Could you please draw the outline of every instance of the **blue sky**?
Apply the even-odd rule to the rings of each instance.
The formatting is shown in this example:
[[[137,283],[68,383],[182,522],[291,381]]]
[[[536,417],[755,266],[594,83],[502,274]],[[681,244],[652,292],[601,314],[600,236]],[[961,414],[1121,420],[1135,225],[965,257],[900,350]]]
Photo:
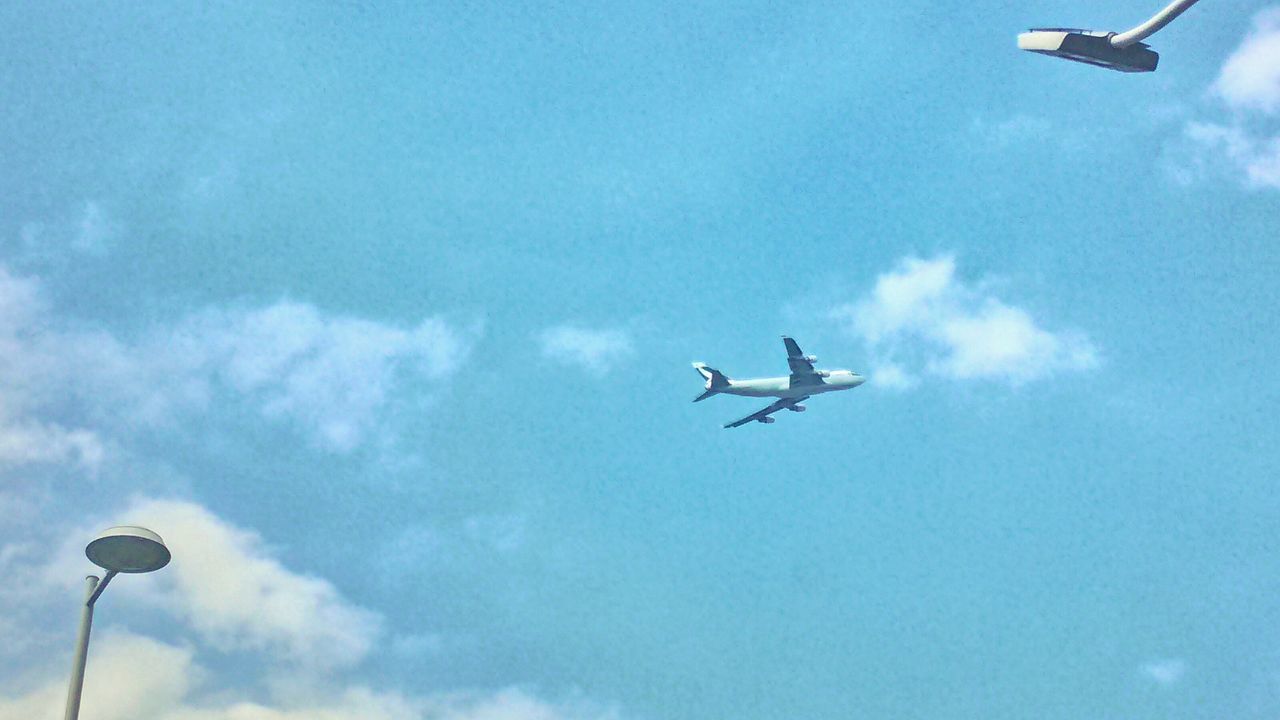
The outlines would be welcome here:
[[[1280,205],[1280,7],[1272,2],[1201,3],[1151,41],[1163,58],[1156,74],[1129,76],[1017,52],[1015,34],[1034,24],[1126,29],[1158,8],[1140,3],[1034,3],[939,3],[598,5],[589,3],[402,6],[75,4],[0,7],[0,566],[0,720],[59,717],[88,539],[108,524],[143,523],[166,537],[175,561],[159,574],[117,580],[99,602],[83,715],[87,720],[549,720],[743,718],[1272,718],[1280,707],[1276,378]],[[828,366],[858,369],[871,381],[767,427],[719,428],[764,403],[729,397],[691,405],[702,384],[688,362],[701,359],[735,377],[783,373],[783,332]]]

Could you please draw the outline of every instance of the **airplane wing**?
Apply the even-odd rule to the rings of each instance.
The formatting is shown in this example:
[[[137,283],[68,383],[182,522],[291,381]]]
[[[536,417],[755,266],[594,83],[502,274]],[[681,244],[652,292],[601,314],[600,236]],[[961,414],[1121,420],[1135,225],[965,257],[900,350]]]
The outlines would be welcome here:
[[[791,385],[822,384],[821,377],[815,369],[813,364],[816,358],[804,355],[795,340],[788,336],[782,336],[788,355],[788,363],[791,370]]]
[[[807,399],[808,396],[794,398],[786,398],[776,401],[763,409],[736,421],[724,425],[724,428],[732,428],[740,426],[753,421],[758,421],[768,423],[773,422],[773,419],[768,417],[773,413],[786,408],[789,408]]]

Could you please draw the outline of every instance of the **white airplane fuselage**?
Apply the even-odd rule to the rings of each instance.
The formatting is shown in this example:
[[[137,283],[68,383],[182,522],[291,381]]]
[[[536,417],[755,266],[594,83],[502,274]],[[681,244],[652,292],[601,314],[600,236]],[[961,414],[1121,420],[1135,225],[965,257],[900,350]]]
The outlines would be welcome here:
[[[821,378],[821,383],[793,385],[789,376],[767,378],[745,379],[740,380],[729,379],[727,387],[718,388],[718,392],[725,394],[753,397],[767,397],[790,398],[812,396],[818,394],[854,388],[866,382],[864,377],[847,370],[824,371],[827,375]]]
[[[766,407],[747,416],[724,425],[725,429],[738,427],[751,422],[770,424],[776,421],[773,414],[782,410],[801,412],[807,410],[802,402],[815,395],[850,389],[860,386],[866,379],[850,370],[821,370],[814,367],[817,357],[804,354],[794,339],[784,335],[782,339],[787,353],[787,361],[791,372],[787,376],[735,380],[702,362],[691,363],[705,381],[704,392],[692,401],[699,402],[720,394],[754,397],[773,397],[778,399]]]

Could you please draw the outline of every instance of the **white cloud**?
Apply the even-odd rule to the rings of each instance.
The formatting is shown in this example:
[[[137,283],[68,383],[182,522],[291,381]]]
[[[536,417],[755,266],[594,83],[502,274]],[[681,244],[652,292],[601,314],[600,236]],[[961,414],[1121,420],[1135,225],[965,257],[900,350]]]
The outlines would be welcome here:
[[[1179,682],[1187,672],[1187,663],[1180,659],[1162,659],[1146,663],[1139,669],[1142,675],[1162,686],[1169,687]]]
[[[393,692],[378,692],[362,686],[353,686],[326,701],[316,700],[303,704],[283,703],[272,705],[254,702],[240,702],[223,705],[211,703],[176,707],[156,718],[159,720],[418,720],[425,718],[419,708],[421,703]]]
[[[1254,110],[1270,114],[1280,113],[1280,6],[1260,11],[1254,16],[1252,30],[1223,66],[1213,88],[1232,108]]]
[[[48,306],[37,279],[16,277],[0,266],[0,451],[0,462],[75,461],[89,466],[102,458],[103,432],[121,433],[140,427],[159,427],[207,411],[215,396],[250,403],[264,418],[294,426],[320,448],[344,454],[358,448],[380,425],[383,415],[419,380],[438,383],[452,374],[469,350],[468,338],[439,318],[426,318],[414,327],[401,327],[358,318],[324,314],[309,304],[287,301],[252,309],[207,309],[167,326],[159,326],[133,340],[99,329],[77,327],[59,321]]]
[[[872,383],[877,387],[894,390],[907,390],[916,387],[919,383],[919,379],[908,372],[902,367],[892,362],[882,362],[877,367],[874,374],[871,378]]]
[[[177,615],[209,645],[222,651],[250,651],[265,653],[302,669],[320,671],[357,665],[369,652],[380,636],[382,620],[378,615],[348,602],[328,581],[292,572],[273,557],[257,534],[231,524],[196,503],[177,500],[140,499],[105,525],[138,524],[160,533],[175,559],[164,570],[112,585],[111,592]],[[55,585],[80,576],[84,566],[82,544],[78,539],[64,547],[58,560],[44,571],[45,581]],[[93,529],[68,534],[76,539],[93,535]]]
[[[1190,121],[1185,125],[1181,144],[1172,145],[1167,169],[1174,181],[1186,185],[1208,175],[1242,173],[1246,187],[1280,189],[1280,126],[1276,123],[1280,114],[1280,6],[1255,14],[1251,31],[1224,64],[1211,90],[1232,113],[1229,119],[1214,121]]]
[[[1207,161],[1203,154],[1221,158],[1227,166],[1244,174],[1246,186],[1253,188],[1280,188],[1280,135],[1268,137],[1251,132],[1237,125],[1232,126],[1203,122],[1189,122],[1184,129],[1184,136],[1191,141],[1199,174],[1203,174]],[[1175,169],[1181,173],[1188,173],[1188,179],[1195,179],[1191,169],[1183,167]]]
[[[268,307],[249,311],[210,310],[181,325],[171,339],[180,352],[203,359],[228,386],[257,401],[263,414],[270,418],[286,418],[307,429],[322,446],[341,453],[353,450],[376,424],[379,411],[389,404],[395,386],[409,374],[437,381],[451,374],[460,364],[468,349],[462,337],[439,318],[428,318],[409,330],[357,318],[326,317],[307,304],[284,301]]]
[[[1092,369],[1098,362],[1096,349],[1084,334],[1072,331],[1054,333],[1040,327],[1028,313],[993,296],[980,285],[969,285],[956,278],[954,257],[944,256],[930,260],[908,257],[894,270],[880,275],[870,295],[859,302],[837,308],[832,315],[842,321],[853,334],[866,342],[880,362],[871,376],[895,388],[909,387],[920,372],[956,380],[981,379],[1001,380],[1016,385],[1063,372]]]
[[[31,493],[20,491],[24,477],[54,478],[50,467],[27,473],[33,463],[59,464],[77,474],[107,461],[107,473],[115,473],[154,431],[197,426],[223,402],[296,430],[326,449],[345,453],[380,433],[397,407],[451,377],[469,352],[470,334],[434,317],[405,326],[325,313],[305,303],[284,301],[260,307],[210,308],[128,335],[58,316],[37,278],[16,276],[0,263],[0,524],[16,524],[22,531],[0,544],[0,573],[10,580],[0,587],[0,720],[61,718],[66,689],[69,617],[86,565],[82,539],[110,522],[145,524],[161,533],[176,558],[164,571],[115,581],[106,597],[170,636],[169,642],[108,626],[95,629],[81,717],[90,720],[588,720],[614,718],[614,712],[578,701],[552,702],[523,689],[416,696],[366,686],[351,679],[375,650],[445,653],[450,646],[429,636],[389,639],[382,616],[351,601],[332,582],[288,568],[257,533],[185,500],[138,499],[107,522],[69,531],[65,518],[102,497],[91,490],[72,502],[51,484],[33,481]],[[507,553],[523,543],[524,520],[516,515],[475,515],[459,528],[470,545]],[[51,538],[73,537],[51,561],[42,551]],[[22,518],[42,512],[47,516],[24,525]],[[57,502],[42,508],[36,499],[43,495]]]
[[[40,284],[36,279],[15,276],[4,266],[0,264],[0,356],[20,350],[21,337],[30,327],[35,319],[41,317],[46,310]]]
[[[489,693],[456,693],[415,697],[356,684],[316,689],[297,699],[266,701],[234,700],[235,693],[206,691],[216,678],[196,661],[194,648],[175,646],[115,628],[97,635],[91,649],[79,716],[85,720],[617,720],[617,711],[577,699],[558,703],[546,701],[516,687]],[[63,716],[67,678],[51,673],[47,680],[27,692],[9,697],[0,695],[0,720],[54,720]]]
[[[189,648],[173,646],[117,629],[109,629],[94,634],[83,691],[80,716],[86,720],[123,720],[161,717],[188,692],[197,673],[193,665],[193,651]],[[58,677],[25,694],[10,698],[0,697],[0,720],[51,720],[62,716],[66,697],[66,677]]]
[[[3,416],[3,408],[0,408],[0,469],[36,464],[71,464],[79,467],[91,475],[96,475],[106,453],[103,442],[95,432],[83,429],[68,429],[53,423],[41,423],[37,421],[13,421]]]
[[[1220,148],[1227,156],[1236,159],[1245,159],[1253,153],[1253,140],[1240,128],[1202,122],[1188,122],[1183,133],[1191,140],[1204,146]]]
[[[575,696],[552,702],[515,687],[489,692],[452,692],[417,695],[373,688],[348,679],[383,636],[378,616],[343,599],[328,581],[295,573],[277,560],[254,531],[233,525],[196,503],[172,500],[138,499],[113,521],[145,524],[161,533],[175,558],[164,570],[115,582],[107,591],[121,603],[173,614],[184,640],[175,644],[110,626],[94,631],[80,717],[93,720],[617,720],[617,711]],[[11,544],[0,547],[0,568],[11,581],[1,591],[21,584],[21,592],[0,592],[0,618],[25,617],[48,606],[51,591],[64,598],[82,589],[62,584],[82,572],[86,564],[78,543],[68,543],[52,561],[30,547]],[[22,671],[0,681],[0,720],[54,720],[62,715],[66,686],[66,646],[35,643],[21,648]],[[382,645],[392,651],[444,653],[447,644],[433,636],[407,636]],[[220,655],[229,649],[238,652],[232,672]],[[85,532],[58,533],[82,538]],[[296,674],[280,676],[282,666]]]
[[[552,703],[538,698],[519,688],[509,688],[492,694],[457,694],[435,698],[426,703],[424,717],[434,720],[618,720],[619,714],[616,710],[575,697],[564,702]]]
[[[592,330],[570,325],[561,325],[544,330],[538,337],[543,356],[568,365],[575,365],[596,375],[605,375],[617,364],[633,353],[633,344],[629,334],[621,330]]]
[[[32,337],[41,333],[47,312],[38,281],[12,276],[5,267],[0,266],[0,469],[35,464],[75,464],[92,473],[97,469],[105,453],[103,441],[92,431],[30,416],[29,411],[37,401],[32,390],[46,370],[46,358],[33,347]]]
[[[957,311],[955,315],[945,318],[937,327],[926,329],[947,348],[947,356],[933,361],[933,368],[943,375],[959,379],[1001,377],[1017,382],[1032,380],[1062,370],[1084,370],[1096,365],[1096,352],[1085,336],[1072,331],[1053,334],[1039,327],[1026,311],[987,297],[978,308]]]

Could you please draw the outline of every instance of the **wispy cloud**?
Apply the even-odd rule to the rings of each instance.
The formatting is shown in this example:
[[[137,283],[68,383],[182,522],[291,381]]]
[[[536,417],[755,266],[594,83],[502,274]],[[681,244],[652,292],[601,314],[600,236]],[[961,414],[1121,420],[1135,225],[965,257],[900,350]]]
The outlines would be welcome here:
[[[876,387],[893,390],[908,390],[916,387],[920,380],[901,366],[891,361],[882,361],[877,365],[871,379]]]
[[[1029,142],[1042,142],[1047,138],[1061,139],[1061,134],[1055,134],[1052,123],[1044,118],[1020,113],[1004,119],[993,120],[977,117],[970,124],[970,131],[978,138],[986,143],[1002,147],[1006,147]]]
[[[85,470],[91,475],[96,473],[106,454],[104,442],[95,432],[85,429],[69,429],[54,423],[44,423],[33,420],[15,420],[4,417],[4,410],[0,407],[0,468],[47,464],[73,464]]]
[[[42,264],[62,260],[69,256],[102,256],[107,254],[112,244],[122,232],[121,224],[108,213],[101,203],[95,200],[87,200],[68,216],[50,221],[32,221],[24,223],[19,232],[19,246],[8,255],[23,263]]]
[[[526,532],[526,522],[523,516],[511,514],[487,514],[468,517],[464,524],[465,531],[472,540],[481,543],[500,553],[508,553],[516,550],[524,544]]]
[[[1252,132],[1238,125],[1231,125],[1192,121],[1185,126],[1184,135],[1199,155],[1193,158],[1191,167],[1183,166],[1176,168],[1179,180],[1191,183],[1209,172],[1213,165],[1222,165],[1234,172],[1243,172],[1245,185],[1251,188],[1280,188],[1280,135],[1270,137]]]
[[[77,225],[75,234],[70,243],[75,251],[98,255],[104,254],[108,249],[108,244],[118,232],[118,226],[114,221],[110,220],[98,202],[90,201],[85,204],[81,217]]]
[[[1148,662],[1141,666],[1140,671],[1143,676],[1165,687],[1169,687],[1181,681],[1187,672],[1187,663],[1180,659],[1161,659]]]
[[[75,464],[93,473],[103,458],[105,441],[89,427],[73,427],[52,417],[45,417],[36,411],[48,402],[49,393],[59,385],[50,375],[50,363],[55,361],[40,342],[47,332],[47,309],[39,281],[13,275],[0,264],[0,469],[39,464]]]
[[[322,446],[338,452],[349,452],[362,442],[389,401],[396,386],[410,374],[437,381],[449,376],[460,364],[468,349],[462,335],[438,318],[428,318],[411,328],[397,327],[358,318],[325,316],[309,304],[283,301],[264,308],[249,310],[210,310],[186,321],[170,335],[171,345],[195,359],[241,395],[255,399],[265,417],[284,418],[304,428]]]
[[[891,387],[911,387],[921,374],[957,380],[989,379],[1016,385],[1064,372],[1086,370],[1098,364],[1097,350],[1083,333],[1076,331],[1050,332],[1039,325],[1026,310],[1007,303],[991,294],[982,284],[969,284],[957,278],[954,257],[944,256],[928,260],[908,256],[895,269],[879,276],[874,288],[863,300],[836,308],[831,314],[851,333],[865,342],[879,361],[871,376]]]
[[[1184,128],[1181,148],[1174,147],[1168,168],[1175,181],[1186,184],[1223,172],[1242,173],[1245,186],[1254,189],[1280,189],[1280,6],[1256,13],[1250,32],[1223,65],[1210,91],[1230,111],[1225,119],[1189,121]]]
[[[564,364],[575,366],[597,375],[605,375],[633,353],[633,344],[629,333],[623,330],[611,329],[593,330],[574,325],[560,325],[543,330],[538,336],[543,356]]]
[[[308,304],[286,300],[258,308],[208,308],[132,339],[105,330],[61,324],[46,302],[38,278],[14,276],[0,265],[0,426],[0,463],[69,460],[92,462],[105,443],[97,436],[106,428],[118,434],[130,428],[163,426],[178,418],[206,412],[216,398],[249,403],[267,420],[286,423],[298,429],[319,448],[347,454],[364,443],[399,396],[420,381],[438,385],[454,372],[469,351],[471,333],[430,317],[408,327],[325,313]]]

